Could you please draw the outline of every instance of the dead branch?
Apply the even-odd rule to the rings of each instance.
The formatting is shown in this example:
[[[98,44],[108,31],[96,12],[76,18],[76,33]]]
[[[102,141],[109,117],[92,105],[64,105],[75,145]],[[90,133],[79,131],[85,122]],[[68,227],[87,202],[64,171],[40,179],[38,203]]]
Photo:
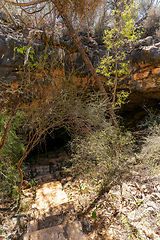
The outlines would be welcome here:
[[[18,29],[18,26],[14,20],[12,16],[9,12],[7,8],[6,8],[4,4],[0,3],[0,5],[6,13],[10,20],[13,25],[14,25],[15,29]]]

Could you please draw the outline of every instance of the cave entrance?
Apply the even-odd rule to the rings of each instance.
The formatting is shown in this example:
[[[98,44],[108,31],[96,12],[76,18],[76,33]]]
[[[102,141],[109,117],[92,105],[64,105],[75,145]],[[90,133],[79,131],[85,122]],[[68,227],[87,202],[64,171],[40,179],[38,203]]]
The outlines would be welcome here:
[[[27,159],[35,157],[37,158],[42,154],[47,157],[50,152],[54,152],[58,150],[64,148],[67,152],[67,143],[72,139],[65,128],[61,128],[56,130],[51,131],[41,138],[40,142],[35,146],[29,154],[28,153]]]

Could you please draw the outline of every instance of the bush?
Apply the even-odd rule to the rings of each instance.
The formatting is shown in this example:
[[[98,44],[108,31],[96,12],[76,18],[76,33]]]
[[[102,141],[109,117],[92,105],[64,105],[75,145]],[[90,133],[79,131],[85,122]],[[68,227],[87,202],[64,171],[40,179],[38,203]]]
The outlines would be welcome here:
[[[16,164],[17,164],[24,151],[24,146],[21,139],[18,135],[17,132],[21,113],[19,110],[16,115],[14,119],[10,128],[9,128],[7,136],[3,147],[1,152],[0,159],[0,186],[1,190],[0,195],[1,200],[2,200],[9,197],[13,198],[13,199],[17,197],[18,191],[17,183],[20,181],[18,172]],[[4,113],[0,115],[0,139],[3,133],[3,128],[7,122],[9,117]]]
[[[138,158],[147,170],[151,173],[153,173],[159,170],[160,170],[160,157],[159,159],[160,151],[160,115],[154,115],[152,114],[149,119],[148,119],[143,123],[143,127],[146,129],[148,133],[144,140],[144,144],[142,145],[142,149],[138,157]]]
[[[122,166],[132,151],[132,138],[129,132],[124,133],[120,133],[116,128],[112,126],[107,122],[104,129],[95,131],[85,138],[80,138],[78,137],[73,140],[70,144],[72,152],[72,172],[74,176],[79,175],[87,177],[89,179],[94,180],[98,183],[99,182],[106,184],[109,180],[113,179],[114,173],[119,171]]]
[[[160,151],[160,136],[156,135],[151,135],[147,137],[145,142],[143,146],[139,158],[140,156],[140,160],[141,159],[144,166],[149,172],[153,173],[159,170],[160,170],[160,157],[159,159]],[[160,125],[159,127],[159,133],[160,131]]]

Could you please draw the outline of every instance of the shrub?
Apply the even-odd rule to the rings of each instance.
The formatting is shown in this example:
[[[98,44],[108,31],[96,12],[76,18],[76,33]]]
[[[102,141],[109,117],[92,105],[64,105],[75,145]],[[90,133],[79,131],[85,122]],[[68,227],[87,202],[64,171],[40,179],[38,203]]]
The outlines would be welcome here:
[[[96,182],[107,183],[109,179],[113,179],[114,172],[118,172],[122,165],[130,154],[132,150],[132,138],[130,132],[124,133],[120,133],[116,128],[112,126],[107,122],[104,129],[98,130],[93,132],[85,138],[80,138],[78,137],[73,140],[70,144],[72,152],[72,172],[74,176],[79,175],[87,177],[89,179],[95,179]]]
[[[160,157],[159,159],[160,151],[160,115],[155,115],[151,114],[149,119],[148,119],[143,123],[143,127],[147,129],[148,133],[144,140],[144,145],[143,143],[142,148],[138,158],[139,158],[144,166],[149,172],[153,173],[160,169]]]
[[[156,135],[151,135],[147,137],[145,142],[143,146],[141,151],[140,156],[139,156],[143,163],[145,168],[150,172],[153,173],[160,169],[160,157],[159,159],[160,151],[160,136]],[[160,131],[160,126],[159,128],[159,133]]]
[[[18,135],[17,132],[21,113],[19,110],[16,115],[14,119],[10,128],[9,128],[7,136],[5,140],[5,143],[2,149],[0,157],[0,186],[1,190],[0,195],[1,201],[5,198],[11,197],[12,199],[16,198],[18,193],[18,189],[17,184],[19,180],[19,177],[16,164],[23,153],[24,149],[24,146],[21,139]],[[7,122],[9,117],[4,113],[3,112],[0,116],[0,139],[3,133],[3,128]]]

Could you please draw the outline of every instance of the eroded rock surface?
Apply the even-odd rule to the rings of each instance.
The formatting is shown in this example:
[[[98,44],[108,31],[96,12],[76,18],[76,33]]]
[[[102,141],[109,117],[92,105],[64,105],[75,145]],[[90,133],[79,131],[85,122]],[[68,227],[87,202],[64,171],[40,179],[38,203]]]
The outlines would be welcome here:
[[[63,28],[55,29],[54,33],[40,30],[28,29],[20,29],[16,31],[7,24],[3,24],[1,20],[0,25],[0,78],[9,81],[19,81],[21,76],[19,74],[18,68],[23,66],[24,62],[24,54],[19,53],[14,49],[32,45],[36,55],[42,56],[45,52],[45,48],[47,45],[47,54],[49,59],[57,62],[57,63],[64,71],[66,75],[71,71],[77,75],[77,81],[86,83],[90,77],[89,71],[69,34],[63,34]],[[160,96],[159,92],[160,88],[160,44],[157,39],[153,39],[152,35],[140,40],[131,47],[129,46],[126,47],[131,63],[131,75],[124,78],[118,86],[118,89],[125,89],[131,92],[128,103],[124,108],[131,111],[137,107],[137,106],[147,104],[152,107],[159,104]],[[80,38],[86,52],[95,68],[99,65],[101,57],[103,57],[106,53],[106,49],[102,39],[93,36],[88,37],[87,34],[80,33]],[[96,87],[90,80],[90,86],[88,85],[89,88]],[[107,81],[104,77],[102,81]]]
[[[37,163],[25,168],[24,173],[33,180],[37,182],[38,186],[36,188],[35,197],[33,200],[33,194],[27,180],[24,180],[23,187],[22,203],[31,203],[28,205],[29,210],[25,209],[26,213],[21,209],[22,213],[18,214],[10,213],[10,215],[4,214],[1,218],[1,207],[0,210],[0,228],[2,235],[0,232],[0,239],[4,240],[7,239],[22,239],[23,233],[27,231],[23,237],[24,240],[70,240],[85,240],[87,239],[82,230],[82,226],[80,221],[78,221],[77,215],[74,207],[74,203],[68,199],[68,196],[62,188],[62,186],[60,182],[55,179],[61,179],[60,172],[63,163],[68,157],[65,151],[58,154],[50,153],[48,158],[43,157],[43,155],[35,161]],[[52,169],[50,172],[50,162],[52,162]]]

